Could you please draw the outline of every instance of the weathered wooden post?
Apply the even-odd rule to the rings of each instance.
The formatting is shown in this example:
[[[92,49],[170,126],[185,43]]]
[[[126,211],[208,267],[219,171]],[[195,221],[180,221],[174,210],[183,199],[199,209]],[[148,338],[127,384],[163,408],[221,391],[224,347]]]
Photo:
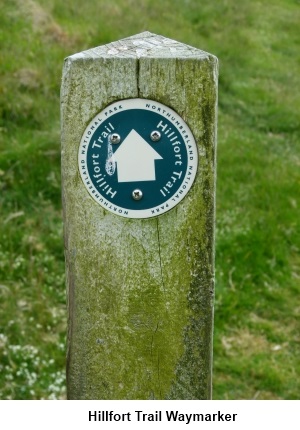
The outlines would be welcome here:
[[[208,53],[163,37],[147,32],[70,56],[65,60],[61,96],[62,130],[62,168],[64,221],[69,311],[67,373],[68,399],[209,399],[211,395],[211,373],[214,273],[214,231],[217,59]]]

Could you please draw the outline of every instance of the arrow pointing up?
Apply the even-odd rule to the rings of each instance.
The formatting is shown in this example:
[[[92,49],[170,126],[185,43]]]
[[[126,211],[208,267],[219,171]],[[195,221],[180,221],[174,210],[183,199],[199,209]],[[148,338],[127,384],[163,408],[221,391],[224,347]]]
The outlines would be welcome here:
[[[155,160],[159,160],[163,158],[138,134],[133,128],[123,142],[114,153],[114,159],[117,165],[118,182],[152,181],[156,180],[155,165]]]

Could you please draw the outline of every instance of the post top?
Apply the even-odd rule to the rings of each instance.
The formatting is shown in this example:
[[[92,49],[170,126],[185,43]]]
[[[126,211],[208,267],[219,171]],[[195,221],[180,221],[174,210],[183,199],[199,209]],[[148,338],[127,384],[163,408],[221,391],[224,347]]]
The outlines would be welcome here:
[[[112,42],[108,44],[93,48],[70,56],[69,59],[74,61],[81,59],[112,58],[136,58],[136,59],[145,57],[154,58],[164,57],[165,58],[196,58],[200,59],[211,58],[215,58],[214,56],[204,51],[171,39],[146,31],[127,38]]]

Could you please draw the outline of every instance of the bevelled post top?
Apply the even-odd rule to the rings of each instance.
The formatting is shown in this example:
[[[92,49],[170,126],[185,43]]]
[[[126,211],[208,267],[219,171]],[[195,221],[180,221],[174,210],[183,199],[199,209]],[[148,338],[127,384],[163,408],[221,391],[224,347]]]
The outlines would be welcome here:
[[[215,58],[213,55],[199,49],[171,39],[146,31],[135,35],[97,47],[72,55],[68,58],[72,60],[98,58],[100,57],[105,58],[119,57],[117,58],[138,58],[147,57],[156,58],[160,57],[169,58],[209,58]]]

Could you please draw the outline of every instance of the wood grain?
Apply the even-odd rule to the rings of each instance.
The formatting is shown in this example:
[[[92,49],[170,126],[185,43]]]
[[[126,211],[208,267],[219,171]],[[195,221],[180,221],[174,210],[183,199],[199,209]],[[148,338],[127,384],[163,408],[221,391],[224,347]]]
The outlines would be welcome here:
[[[211,373],[214,273],[215,163],[217,88],[217,59],[208,53],[166,38],[146,32],[138,35],[73,55],[65,60],[61,92],[62,183],[69,319],[68,326],[68,356],[67,375],[69,399],[209,399],[211,395]],[[197,142],[199,153],[199,165],[195,181],[187,196],[175,208],[160,216],[148,219],[126,219],[108,212],[91,198],[80,177],[77,159],[80,140],[89,121],[107,105],[117,100],[137,97],[152,99],[171,107],[187,122]]]

